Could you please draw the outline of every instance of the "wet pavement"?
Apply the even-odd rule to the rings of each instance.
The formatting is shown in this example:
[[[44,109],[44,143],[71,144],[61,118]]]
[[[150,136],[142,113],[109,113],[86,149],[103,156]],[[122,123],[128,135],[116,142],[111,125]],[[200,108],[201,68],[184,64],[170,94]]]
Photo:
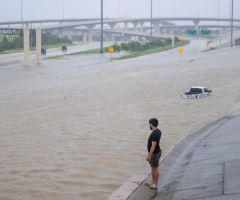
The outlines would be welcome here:
[[[42,59],[45,59],[49,57],[58,56],[62,56],[70,54],[77,53],[90,50],[96,49],[100,46],[98,42],[95,42],[91,43],[84,43],[75,45],[71,45],[68,47],[68,51],[65,53],[63,53],[61,47],[57,48],[55,48],[47,49],[47,55],[43,56],[42,55]],[[11,65],[18,63],[22,63],[23,61],[23,52],[16,52],[18,53],[14,53],[4,54],[0,55],[0,66]],[[31,51],[30,61],[30,65],[34,65],[35,63],[36,56],[34,51]],[[112,42],[105,42],[104,45],[106,47],[112,45]]]
[[[178,145],[161,164],[160,169],[161,176],[158,191],[153,191],[143,184],[127,199],[129,200],[147,200],[149,199],[164,200],[240,200],[240,136],[239,132],[240,124],[240,115],[236,115],[222,118],[204,129],[189,136]]]

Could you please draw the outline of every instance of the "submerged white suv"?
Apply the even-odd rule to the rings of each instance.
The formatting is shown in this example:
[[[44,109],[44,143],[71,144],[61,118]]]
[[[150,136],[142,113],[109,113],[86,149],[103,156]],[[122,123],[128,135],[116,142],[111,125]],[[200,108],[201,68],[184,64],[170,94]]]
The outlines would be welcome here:
[[[203,97],[210,96],[212,92],[212,90],[211,90],[206,87],[195,86],[191,88],[189,92],[186,92],[182,94],[181,95],[182,98],[195,98],[195,99]]]

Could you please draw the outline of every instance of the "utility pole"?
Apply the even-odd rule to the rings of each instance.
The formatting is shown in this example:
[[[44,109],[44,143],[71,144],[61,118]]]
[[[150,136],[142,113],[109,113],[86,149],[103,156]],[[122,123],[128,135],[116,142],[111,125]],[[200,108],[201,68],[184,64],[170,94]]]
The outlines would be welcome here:
[[[66,18],[65,17],[65,0],[63,0],[62,3],[62,19]]]
[[[219,21],[220,23],[220,0],[218,0],[217,5],[218,3],[218,27],[220,25]]]
[[[23,20],[23,0],[21,0],[21,23]]]
[[[234,0],[231,0],[231,47],[233,47],[233,24],[234,10]]]
[[[151,25],[151,42],[153,39],[153,0],[151,0],[151,23],[150,21]]]
[[[100,32],[101,37],[100,35],[101,39],[99,40],[101,40],[100,45],[100,52],[103,53],[104,52],[103,49],[103,0],[101,0],[101,34]]]

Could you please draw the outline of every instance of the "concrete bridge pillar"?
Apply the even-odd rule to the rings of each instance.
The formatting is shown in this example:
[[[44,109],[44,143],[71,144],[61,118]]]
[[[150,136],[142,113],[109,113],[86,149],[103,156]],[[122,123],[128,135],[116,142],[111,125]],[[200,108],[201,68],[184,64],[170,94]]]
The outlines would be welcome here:
[[[171,33],[172,47],[176,46],[175,45],[175,31],[173,30],[172,29]]]
[[[138,23],[133,23],[134,31],[136,31],[137,33],[138,29]]]
[[[55,32],[54,33],[55,35],[59,35],[59,30],[57,29],[53,31]]]
[[[169,30],[166,28],[162,28],[161,31],[162,34],[169,34]]]
[[[154,32],[156,33],[160,33],[160,24],[159,23],[155,23],[154,26]]]
[[[27,28],[25,28],[23,32],[24,32],[24,43],[23,41],[24,45],[23,43],[24,49],[24,53],[23,66],[29,66],[30,60],[30,30]]]
[[[109,40],[110,37],[108,36],[111,34],[106,32],[105,34],[105,31],[103,35],[104,41],[109,41],[110,39]]]
[[[91,43],[93,39],[92,35],[92,31],[90,29],[87,33],[87,39],[89,43]]]
[[[131,40],[131,36],[125,35],[125,39],[127,42]]]
[[[125,34],[123,32],[121,35],[121,42],[123,42],[125,38]]]
[[[84,44],[85,43],[87,42],[87,32],[86,31],[82,31],[82,36]]]
[[[159,28],[159,33],[164,34],[164,29],[160,28],[162,29]]]
[[[113,24],[109,24],[110,28],[113,29],[115,28],[116,24],[115,23]]]
[[[115,35],[116,34],[112,33],[112,42],[115,42]]]
[[[41,50],[42,46],[41,48],[42,38],[42,34],[41,29],[36,29],[36,64],[39,65],[41,64]]]
[[[195,29],[197,33],[197,35],[200,35],[200,30],[199,26],[200,22],[199,20],[194,20],[193,22],[195,26]]]
[[[143,42],[144,45],[146,42],[146,38],[145,37],[141,37],[141,41]]]
[[[107,41],[108,41],[112,42],[113,36],[113,34],[112,33],[108,33],[107,36]]]
[[[144,32],[144,26],[143,28],[144,22],[141,22],[140,25],[140,32]]]
[[[68,30],[67,36],[72,42],[72,37],[73,39],[72,35],[73,37],[73,31],[72,30]]]
[[[128,22],[124,22],[124,30],[127,31],[128,29]]]

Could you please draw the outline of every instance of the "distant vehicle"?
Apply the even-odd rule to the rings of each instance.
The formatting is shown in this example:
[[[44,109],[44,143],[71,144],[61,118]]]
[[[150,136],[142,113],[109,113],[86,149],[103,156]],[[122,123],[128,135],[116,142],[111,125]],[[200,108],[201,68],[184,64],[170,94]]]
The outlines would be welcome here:
[[[191,88],[189,92],[184,92],[186,93],[181,94],[181,97],[187,99],[196,99],[208,96],[210,96],[212,92],[212,90],[211,90],[206,87],[203,87],[195,86]]]
[[[67,46],[62,46],[62,52],[66,53],[67,51]]]
[[[236,46],[240,45],[240,38],[237,38],[235,41],[235,45],[238,45]]]
[[[46,48],[41,48],[41,55],[46,55],[47,53],[47,52]]]

